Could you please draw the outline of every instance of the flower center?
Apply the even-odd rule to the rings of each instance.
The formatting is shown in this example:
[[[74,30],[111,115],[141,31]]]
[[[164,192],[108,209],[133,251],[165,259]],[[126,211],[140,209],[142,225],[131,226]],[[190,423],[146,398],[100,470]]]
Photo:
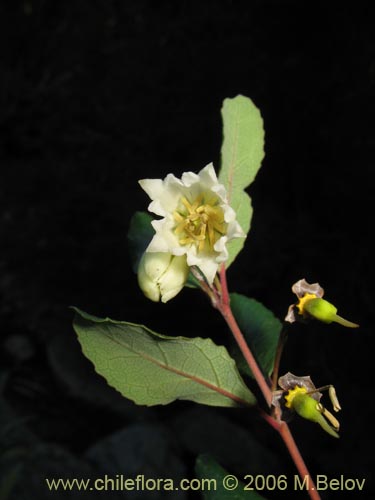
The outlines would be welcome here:
[[[194,244],[199,252],[205,251],[212,252],[215,244],[220,237],[226,233],[227,224],[224,220],[224,215],[223,210],[220,205],[220,201],[218,197],[214,195],[205,193],[201,193],[192,203],[186,197],[182,197],[178,208],[173,214],[176,224],[174,231],[178,238],[180,245],[190,245]]]

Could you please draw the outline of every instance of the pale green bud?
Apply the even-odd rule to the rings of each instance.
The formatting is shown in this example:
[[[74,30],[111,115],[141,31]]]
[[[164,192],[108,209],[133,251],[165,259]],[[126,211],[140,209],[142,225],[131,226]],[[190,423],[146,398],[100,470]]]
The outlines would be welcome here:
[[[174,256],[169,253],[155,252],[145,252],[142,257],[138,269],[138,283],[145,296],[151,300],[157,302],[161,300],[164,304],[178,294],[184,286],[188,277],[189,272],[189,268],[186,262],[186,256]]]

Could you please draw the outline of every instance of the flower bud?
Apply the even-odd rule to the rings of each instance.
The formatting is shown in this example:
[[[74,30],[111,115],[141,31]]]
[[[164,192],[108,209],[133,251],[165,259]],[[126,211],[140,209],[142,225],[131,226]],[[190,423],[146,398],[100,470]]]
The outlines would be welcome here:
[[[303,307],[304,312],[308,313],[311,316],[325,323],[329,323],[336,322],[346,327],[355,328],[359,326],[337,315],[337,308],[332,304],[324,299],[320,298],[311,298],[313,299],[306,300]]]
[[[145,252],[142,257],[138,269],[138,283],[145,296],[151,300],[157,302],[160,300],[165,303],[177,295],[185,285],[189,272],[189,268],[186,262],[186,256],[174,256],[169,253],[155,252]]]

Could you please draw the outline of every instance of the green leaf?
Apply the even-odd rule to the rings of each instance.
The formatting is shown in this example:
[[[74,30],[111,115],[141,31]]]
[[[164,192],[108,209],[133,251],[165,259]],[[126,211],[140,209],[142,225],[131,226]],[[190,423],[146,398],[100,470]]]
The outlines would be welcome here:
[[[223,183],[227,190],[229,203],[236,212],[238,221],[246,235],[250,229],[252,213],[251,199],[244,190],[252,183],[261,165],[264,155],[264,131],[262,118],[258,109],[249,98],[239,95],[234,98],[228,98],[224,100],[222,108],[223,130],[223,142],[221,152],[221,166],[218,179]],[[231,264],[244,245],[244,238],[239,238],[228,243],[229,256],[227,267]]]
[[[255,398],[243,381],[233,360],[224,347],[215,345],[211,339],[174,337],[169,337],[155,333],[144,326],[125,322],[97,318],[74,308],[76,312],[73,325],[84,353],[93,363],[97,372],[107,380],[108,384],[116,389],[124,396],[132,400],[137,404],[151,406],[159,404],[165,405],[177,399],[188,400],[207,405],[229,407],[255,404]]]
[[[133,215],[131,219],[127,236],[130,256],[133,270],[136,273],[138,269],[139,262],[143,254],[151,240],[155,232],[151,224],[153,218],[149,213],[137,211]]]
[[[199,455],[195,464],[195,473],[199,479],[208,481],[211,479],[213,483],[205,483],[211,485],[211,488],[202,489],[202,496],[204,500],[265,500],[263,496],[259,495],[255,490],[245,490],[246,484],[238,480],[238,485],[232,490],[228,489],[231,486],[235,485],[236,478],[232,474],[228,475],[228,472],[217,463],[213,458],[208,455]],[[227,485],[227,489],[224,486]]]
[[[273,367],[279,336],[282,328],[282,324],[278,318],[276,318],[272,312],[259,302],[237,293],[230,294],[232,311],[240,328],[244,335],[247,342],[264,374],[269,375],[272,373]],[[249,368],[241,354],[240,359],[236,360],[240,370],[252,376]]]

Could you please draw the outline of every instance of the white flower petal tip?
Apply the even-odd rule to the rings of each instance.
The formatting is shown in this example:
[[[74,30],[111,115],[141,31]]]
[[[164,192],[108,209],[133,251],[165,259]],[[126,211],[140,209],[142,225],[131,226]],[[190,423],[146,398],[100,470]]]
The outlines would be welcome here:
[[[203,168],[198,174],[191,172],[185,172],[180,179],[169,173],[164,179],[144,179],[139,182],[152,201],[147,209],[163,218],[152,222],[156,233],[147,250],[149,252],[165,252],[178,256],[186,255],[187,266],[197,266],[205,276],[208,282],[212,283],[217,272],[219,265],[228,259],[227,243],[233,239],[246,237],[236,218],[236,212],[229,206],[225,187],[219,182],[212,163]]]

